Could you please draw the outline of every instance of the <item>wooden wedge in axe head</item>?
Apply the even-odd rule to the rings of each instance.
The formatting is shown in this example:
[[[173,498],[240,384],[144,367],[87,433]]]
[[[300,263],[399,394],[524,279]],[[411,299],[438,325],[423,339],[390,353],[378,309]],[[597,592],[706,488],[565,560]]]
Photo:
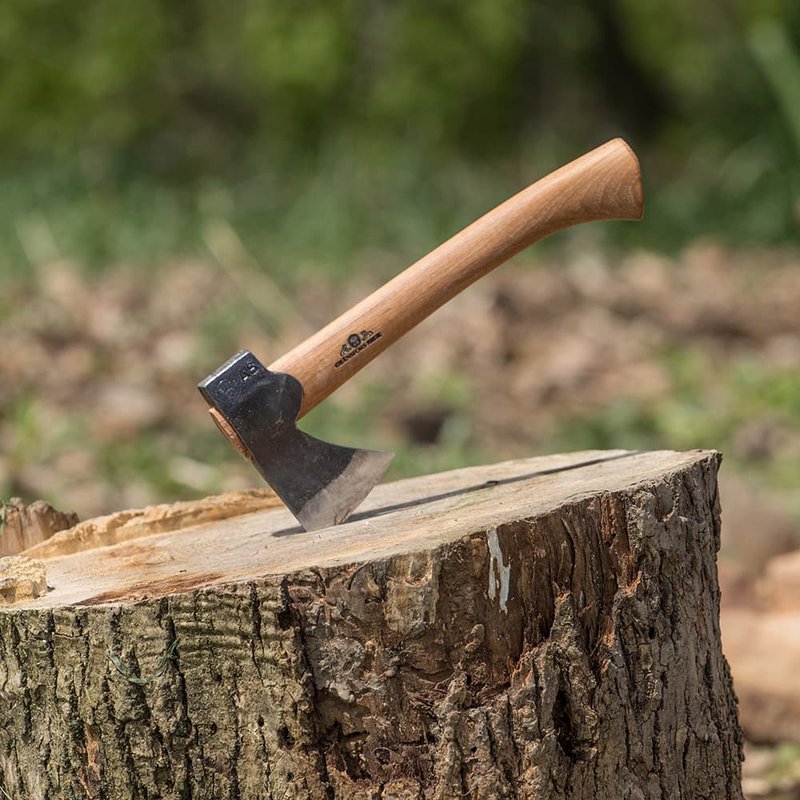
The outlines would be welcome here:
[[[198,385],[218,426],[236,448],[250,460],[307,531],[341,523],[357,507],[383,475],[394,454],[339,446],[310,437],[295,426],[297,421],[395,341],[463,289],[523,249],[546,236],[573,225],[596,220],[641,219],[643,209],[641,179],[637,157],[624,141],[616,138],[582,156],[536,182],[473,223],[268,367],[247,351],[240,351]]]

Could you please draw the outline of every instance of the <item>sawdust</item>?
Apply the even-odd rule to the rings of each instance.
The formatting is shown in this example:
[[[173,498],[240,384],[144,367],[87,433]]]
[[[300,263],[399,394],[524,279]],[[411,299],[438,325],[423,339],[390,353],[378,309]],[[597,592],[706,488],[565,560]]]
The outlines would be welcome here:
[[[46,570],[44,564],[39,560],[18,556],[0,557],[0,606],[38,597],[46,593],[47,589],[46,576]]]

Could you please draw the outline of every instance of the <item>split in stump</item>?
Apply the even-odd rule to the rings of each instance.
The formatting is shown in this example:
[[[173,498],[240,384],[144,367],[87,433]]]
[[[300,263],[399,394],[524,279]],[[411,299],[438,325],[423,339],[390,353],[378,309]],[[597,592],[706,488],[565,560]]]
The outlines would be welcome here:
[[[304,533],[267,492],[205,500],[206,516],[160,508],[83,523],[27,551],[46,572],[46,587],[0,607],[0,786],[3,796],[33,800],[60,798],[173,798],[449,800],[453,798],[740,798],[741,737],[729,672],[721,651],[719,631],[717,453],[612,452],[552,456],[472,468],[382,485],[347,525]]]

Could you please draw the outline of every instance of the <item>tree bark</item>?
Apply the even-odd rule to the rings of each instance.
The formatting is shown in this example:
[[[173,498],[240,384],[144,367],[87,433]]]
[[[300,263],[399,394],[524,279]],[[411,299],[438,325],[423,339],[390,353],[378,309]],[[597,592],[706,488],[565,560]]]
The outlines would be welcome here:
[[[739,798],[742,743],[731,679],[720,645],[716,556],[719,534],[715,452],[615,452],[539,458],[457,471],[380,486],[353,521],[323,532],[301,533],[285,510],[270,508],[237,514],[236,498],[218,501],[229,510],[220,518],[148,534],[146,525],[119,541],[120,519],[111,525],[106,547],[102,522],[81,551],[72,532],[57,534],[38,551],[50,590],[0,609],[0,796],[16,798],[152,798],[449,800],[453,798]]]

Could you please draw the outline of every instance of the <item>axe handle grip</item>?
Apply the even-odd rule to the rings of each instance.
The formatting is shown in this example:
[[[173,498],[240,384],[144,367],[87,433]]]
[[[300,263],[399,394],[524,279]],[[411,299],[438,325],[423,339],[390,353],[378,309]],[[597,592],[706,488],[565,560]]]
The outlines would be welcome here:
[[[271,370],[290,374],[300,381],[305,394],[299,417],[303,416],[394,342],[462,290],[534,242],[573,225],[596,220],[641,219],[643,211],[641,176],[637,157],[623,139],[613,139],[532,184],[460,232],[269,366]]]

